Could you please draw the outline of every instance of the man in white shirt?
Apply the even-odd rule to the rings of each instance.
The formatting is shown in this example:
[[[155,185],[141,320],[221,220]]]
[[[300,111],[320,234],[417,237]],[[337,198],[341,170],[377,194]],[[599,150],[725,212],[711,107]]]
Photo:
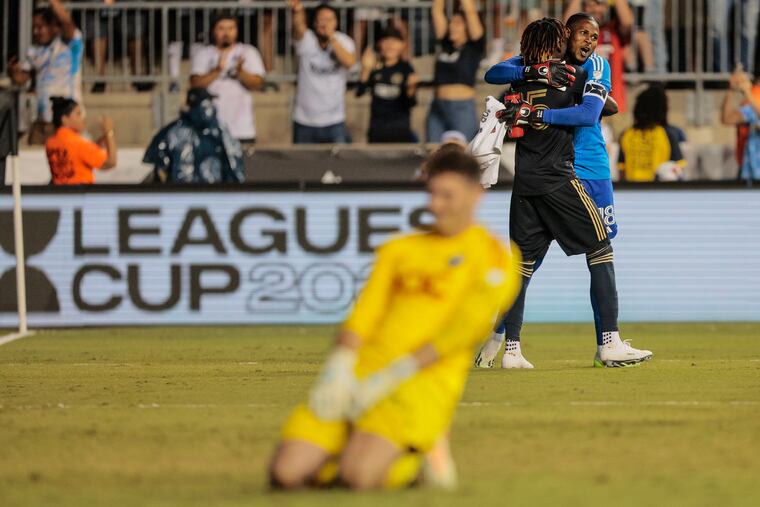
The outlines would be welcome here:
[[[252,90],[262,89],[264,83],[265,69],[259,52],[252,45],[237,43],[238,31],[237,18],[225,12],[215,19],[212,29],[214,44],[198,50],[192,57],[191,74],[191,87],[196,88],[207,88],[210,93],[216,97],[214,103],[218,111],[218,118],[222,124],[228,128],[232,136],[244,144],[251,144],[255,142],[256,134],[254,118]]]
[[[34,43],[29,49],[26,58],[22,63],[15,59],[9,62],[9,76],[15,84],[23,86],[34,78],[37,103],[37,116],[29,135],[30,144],[42,144],[53,134],[51,97],[56,96],[72,99],[82,105],[81,83],[83,52],[82,34],[75,25],[69,13],[59,0],[50,0],[48,7],[34,9],[32,30]]]
[[[349,69],[356,64],[355,44],[349,36],[337,31],[338,19],[336,9],[323,3],[314,10],[312,29],[308,29],[303,5],[300,0],[287,0],[292,11],[293,37],[299,62],[297,88],[293,116],[293,142],[297,144],[304,143],[350,143],[351,139],[345,124],[345,102],[344,98]]]

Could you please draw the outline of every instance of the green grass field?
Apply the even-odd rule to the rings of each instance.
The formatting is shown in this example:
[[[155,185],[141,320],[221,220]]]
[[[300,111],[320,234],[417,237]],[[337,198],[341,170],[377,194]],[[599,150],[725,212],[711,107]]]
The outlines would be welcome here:
[[[294,404],[303,399],[331,339],[332,327],[130,328],[49,331],[0,347],[0,504],[4,506],[354,506],[359,505],[428,506],[621,505],[760,505],[760,326],[756,324],[624,325],[623,335],[656,352],[654,361],[634,369],[591,369],[593,351],[590,325],[531,325],[526,328],[524,351],[537,367],[532,371],[473,371],[453,428],[453,451],[460,470],[461,487],[454,493],[413,490],[387,494],[354,495],[340,490],[276,495],[265,490],[265,468],[282,420]]]

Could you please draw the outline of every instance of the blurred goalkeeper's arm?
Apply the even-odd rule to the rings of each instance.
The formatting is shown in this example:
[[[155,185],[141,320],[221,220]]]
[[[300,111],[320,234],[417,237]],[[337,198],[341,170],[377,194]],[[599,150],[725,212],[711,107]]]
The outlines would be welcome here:
[[[312,411],[320,418],[326,420],[340,420],[344,418],[350,404],[353,392],[356,386],[355,367],[358,349],[362,339],[351,331],[341,330],[338,335],[335,346],[323,366],[319,377],[309,396],[309,405]]]
[[[387,308],[392,284],[395,261],[391,246],[385,246],[378,250],[375,263],[370,276],[355,305],[354,309],[338,333],[335,347],[328,358],[315,385],[310,393],[309,406],[318,417],[327,420],[340,420],[346,417],[357,383],[355,376],[355,368],[357,357],[357,352],[365,338],[369,337],[377,327]]]

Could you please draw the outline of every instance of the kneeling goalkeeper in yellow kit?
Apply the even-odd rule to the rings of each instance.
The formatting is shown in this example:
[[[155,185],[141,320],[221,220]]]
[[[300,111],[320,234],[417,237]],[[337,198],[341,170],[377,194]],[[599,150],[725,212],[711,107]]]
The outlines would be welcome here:
[[[413,233],[393,239],[379,249],[372,273],[356,302],[354,310],[338,332],[337,342],[305,404],[297,406],[285,424],[270,469],[271,483],[277,487],[292,489],[337,483],[355,489],[395,488],[415,483],[427,456],[448,452],[446,436],[467,378],[475,349],[486,338],[495,319],[510,307],[520,289],[519,251],[504,244],[475,221],[475,213],[482,194],[479,165],[472,157],[458,150],[442,150],[432,155],[426,164],[429,208],[436,220],[430,231]],[[452,485],[453,463],[448,459],[437,471],[439,485]]]

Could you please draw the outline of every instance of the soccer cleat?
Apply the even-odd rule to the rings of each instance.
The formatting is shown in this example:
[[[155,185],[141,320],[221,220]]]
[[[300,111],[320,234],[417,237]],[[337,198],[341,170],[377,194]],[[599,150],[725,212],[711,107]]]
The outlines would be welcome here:
[[[605,344],[599,347],[594,359],[594,367],[627,367],[636,365],[649,360],[653,357],[653,353],[648,350],[637,349],[631,346],[629,340],[621,341],[616,332],[613,336],[609,336],[605,332]]]
[[[424,485],[447,490],[454,490],[457,486],[458,480],[458,476],[455,463],[451,454],[448,437],[444,436],[438,440],[433,448],[425,455],[421,472],[421,478]]]
[[[501,347],[501,345],[504,340],[504,335],[497,333],[493,333],[491,337],[482,347],[475,360],[475,367],[480,368],[492,368],[496,357]]]
[[[534,368],[533,364],[526,360],[522,354],[519,341],[507,341],[506,343],[505,352],[502,358],[501,367],[505,369],[532,369]]]

